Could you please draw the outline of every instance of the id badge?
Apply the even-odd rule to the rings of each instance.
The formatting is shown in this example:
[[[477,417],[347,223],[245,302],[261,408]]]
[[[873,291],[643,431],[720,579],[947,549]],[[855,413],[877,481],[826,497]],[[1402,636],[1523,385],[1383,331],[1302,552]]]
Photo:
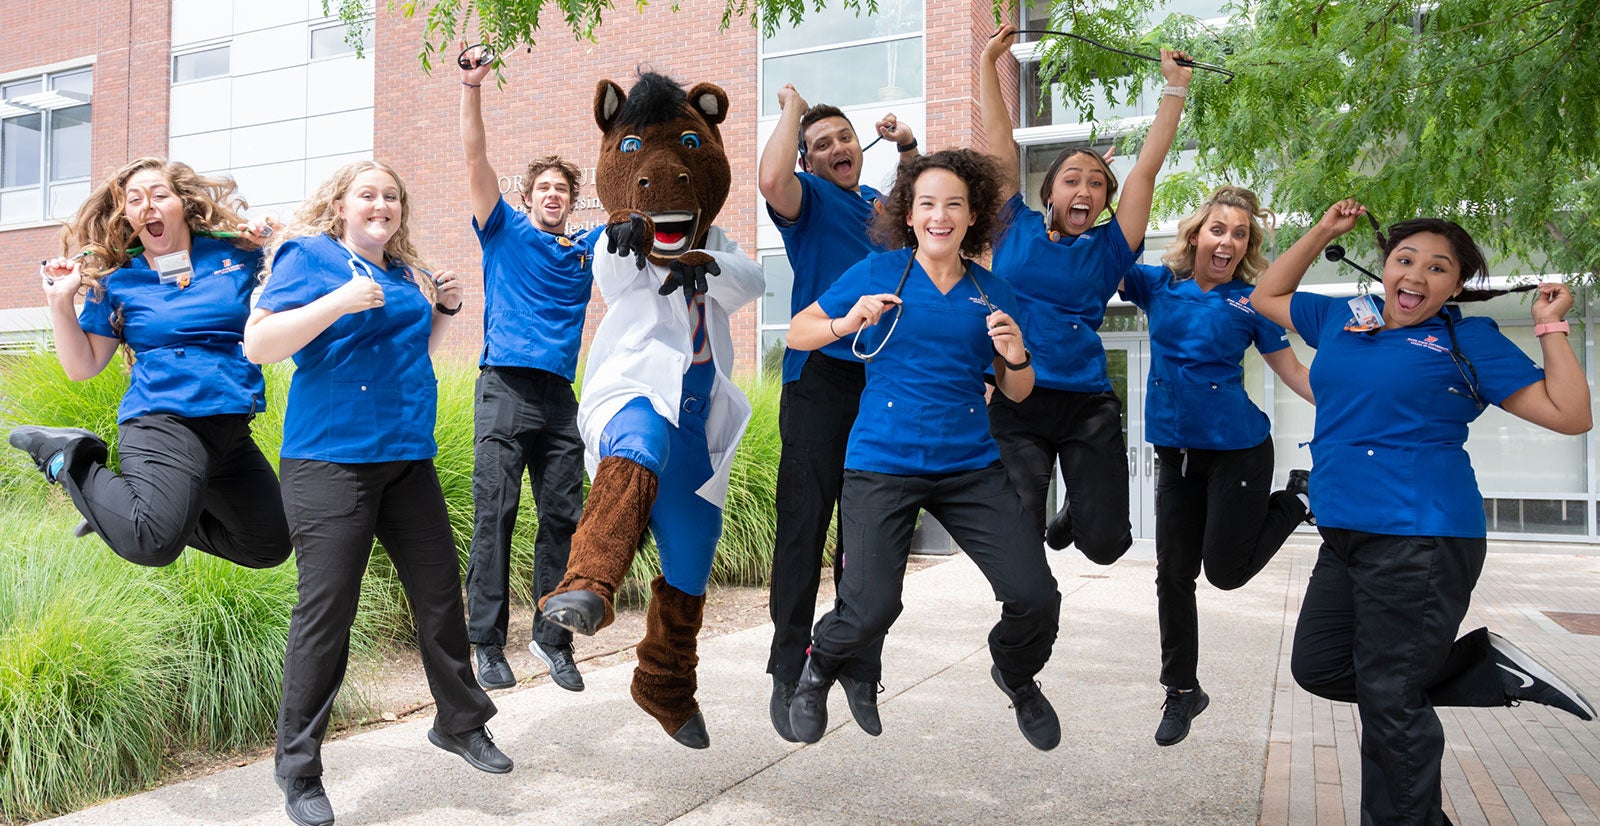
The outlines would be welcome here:
[[[159,275],[160,283],[185,288],[191,284],[193,271],[188,251],[181,251],[155,257],[154,261]]]
[[[1350,331],[1363,332],[1379,329],[1383,323],[1375,304],[1370,295],[1359,295],[1347,301],[1352,313],[1352,320],[1346,324],[1345,329]]]

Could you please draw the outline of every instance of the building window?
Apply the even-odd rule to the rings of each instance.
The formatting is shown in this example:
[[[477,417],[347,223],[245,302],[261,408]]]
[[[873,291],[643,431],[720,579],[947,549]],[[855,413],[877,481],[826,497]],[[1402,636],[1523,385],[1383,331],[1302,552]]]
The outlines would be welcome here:
[[[92,68],[81,68],[0,82],[0,225],[23,224],[71,217],[88,194],[90,169]]]
[[[810,102],[824,102],[841,107],[922,97],[924,92],[923,0],[879,0],[877,14],[858,16],[852,9],[832,8],[811,13],[799,26],[783,29],[762,43],[763,116],[778,115],[777,91],[791,82]]]
[[[790,307],[793,282],[793,272],[787,257],[782,251],[759,256],[765,274],[766,287],[760,306],[761,365],[763,378],[780,379],[783,355],[786,347],[786,334],[793,312]]]
[[[217,77],[228,76],[230,69],[230,47],[225,45],[173,55],[172,83],[176,84]]]
[[[355,53],[358,49],[347,40],[348,27],[341,22],[310,29],[310,60],[325,59]],[[361,35],[361,52],[369,55],[373,47],[373,25],[370,19],[358,24]]]

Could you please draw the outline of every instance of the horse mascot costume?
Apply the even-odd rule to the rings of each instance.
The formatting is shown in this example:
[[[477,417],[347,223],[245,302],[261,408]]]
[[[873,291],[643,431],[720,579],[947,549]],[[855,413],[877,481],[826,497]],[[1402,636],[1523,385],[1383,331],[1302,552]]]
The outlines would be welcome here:
[[[750,416],[750,403],[729,377],[734,356],[728,316],[764,292],[763,272],[713,222],[728,196],[731,174],[718,125],[726,118],[728,98],[721,87],[702,82],[687,91],[666,76],[644,72],[628,94],[610,79],[598,83],[593,111],[603,139],[595,176],[598,195],[609,214],[604,254],[597,251],[593,274],[608,308],[590,347],[578,418],[592,483],[563,582],[540,602],[546,620],[588,636],[614,621],[613,597],[648,529],[659,549],[663,574],[652,581],[646,635],[639,645],[630,694],[679,744],[706,749],[710,740],[695,697],[698,635],[735,450]]]

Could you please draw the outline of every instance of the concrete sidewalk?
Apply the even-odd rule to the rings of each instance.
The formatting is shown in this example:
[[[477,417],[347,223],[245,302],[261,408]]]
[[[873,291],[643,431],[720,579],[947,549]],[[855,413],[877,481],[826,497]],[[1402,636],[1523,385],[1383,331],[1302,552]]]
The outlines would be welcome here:
[[[781,741],[767,723],[768,676],[763,673],[770,625],[712,639],[701,646],[700,699],[714,743],[703,753],[676,746],[628,697],[631,664],[586,673],[587,690],[575,695],[548,684],[496,696],[501,712],[490,728],[518,768],[508,776],[483,775],[426,742],[427,718],[337,740],[324,749],[325,781],[340,824],[415,823],[1024,823],[1141,824],[1356,823],[1357,770],[1353,708],[1311,699],[1293,687],[1286,666],[1295,613],[1315,551],[1309,536],[1290,545],[1249,587],[1225,593],[1201,586],[1202,681],[1213,700],[1184,743],[1163,750],[1151,739],[1161,714],[1152,548],[1142,542],[1122,562],[1102,569],[1073,552],[1049,555],[1064,596],[1062,634],[1041,681],[1063,720],[1063,745],[1040,753],[1023,741],[1005,698],[991,682],[985,637],[999,610],[978,570],[962,556],[907,577],[905,612],[888,639],[881,706],[885,732],[873,739],[854,727],[838,690],[831,697],[833,727],[820,743],[805,748]],[[1540,707],[1447,714],[1446,791],[1458,823],[1600,823],[1600,745],[1594,728]],[[1572,635],[1528,605],[1567,611],[1600,610],[1600,563],[1586,546],[1562,547],[1546,554],[1492,555],[1471,620],[1485,619],[1577,682],[1591,696],[1600,696],[1600,638]],[[269,760],[112,802],[52,822],[70,824],[285,824]]]

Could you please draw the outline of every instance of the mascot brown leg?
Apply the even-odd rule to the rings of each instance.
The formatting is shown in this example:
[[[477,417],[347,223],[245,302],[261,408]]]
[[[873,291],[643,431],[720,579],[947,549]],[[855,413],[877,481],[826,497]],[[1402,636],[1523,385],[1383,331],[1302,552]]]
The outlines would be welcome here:
[[[646,635],[636,648],[637,662],[630,691],[636,703],[659,722],[675,741],[692,748],[702,749],[709,747],[709,737],[696,700],[697,636],[702,624],[705,595],[690,595],[668,584],[663,576],[651,582],[653,598],[648,610]]]
[[[656,474],[634,462],[616,455],[602,458],[592,481],[589,495],[574,535],[566,573],[561,583],[538,603],[546,620],[579,634],[590,635],[614,622],[613,596],[629,568],[641,538],[649,524],[650,512],[657,496],[658,482]]]

